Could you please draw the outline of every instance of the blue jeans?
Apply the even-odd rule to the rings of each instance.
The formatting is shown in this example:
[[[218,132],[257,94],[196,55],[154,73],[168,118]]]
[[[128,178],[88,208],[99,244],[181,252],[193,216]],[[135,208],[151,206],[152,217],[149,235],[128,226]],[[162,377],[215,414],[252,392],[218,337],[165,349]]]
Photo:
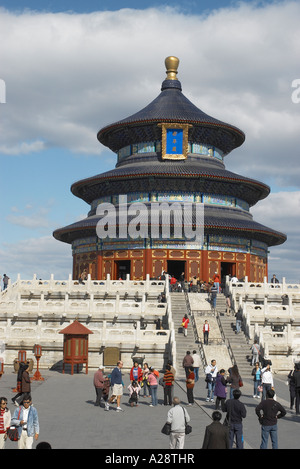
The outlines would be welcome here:
[[[263,384],[262,399],[263,400],[267,399],[266,398],[266,396],[267,390],[271,389],[272,385],[271,387],[271,384],[265,383]]]
[[[194,367],[195,378],[195,382],[197,382],[199,379],[199,367]]]
[[[150,395],[150,391],[149,386],[147,383],[147,380],[144,380],[143,391],[143,395],[146,396]]]
[[[241,322],[240,320],[236,320],[236,333],[240,333],[241,327]]]
[[[150,388],[152,401],[152,405],[154,406],[158,405],[157,392],[158,385],[151,385]]]
[[[261,384],[260,381],[254,381],[254,395],[260,396],[258,395],[260,395],[260,391],[258,391],[258,386]]]
[[[229,434],[230,448],[232,448],[234,440],[234,436],[236,440],[236,448],[238,449],[242,449],[244,448],[243,435],[243,430],[242,423],[231,423],[230,426]]]
[[[214,397],[215,381],[211,381],[213,382],[208,382],[207,385],[208,392],[207,393],[207,398],[213,399],[212,398]]]
[[[278,449],[278,441],[277,428],[277,424],[276,424],[272,426],[263,426],[262,424],[261,431],[261,442],[260,449],[267,449],[269,436],[270,436],[272,444],[272,449]]]

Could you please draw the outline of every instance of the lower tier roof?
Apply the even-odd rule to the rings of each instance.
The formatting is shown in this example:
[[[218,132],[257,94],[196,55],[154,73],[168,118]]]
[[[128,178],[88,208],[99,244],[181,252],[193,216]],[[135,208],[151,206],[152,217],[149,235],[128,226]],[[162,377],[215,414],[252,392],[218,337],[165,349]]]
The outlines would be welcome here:
[[[250,213],[239,209],[227,207],[213,207],[204,205],[204,235],[211,234],[223,235],[235,237],[240,237],[260,241],[265,243],[269,246],[280,245],[286,241],[286,235],[265,226],[255,221]],[[96,230],[97,224],[102,217],[98,215],[94,215],[67,226],[56,230],[52,233],[55,239],[71,244],[75,240],[87,237],[96,236]],[[195,225],[195,219],[192,219],[191,225]],[[128,217],[128,222],[136,216]],[[172,217],[169,223],[172,224]],[[149,208],[151,204],[146,204]],[[116,224],[118,226],[118,218]]]

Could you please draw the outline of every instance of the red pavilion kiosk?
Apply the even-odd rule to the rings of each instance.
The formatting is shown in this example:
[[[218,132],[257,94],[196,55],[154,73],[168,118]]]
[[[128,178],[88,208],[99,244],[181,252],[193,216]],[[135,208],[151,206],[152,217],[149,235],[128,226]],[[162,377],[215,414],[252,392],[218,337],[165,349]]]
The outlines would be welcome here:
[[[65,364],[71,364],[71,373],[73,376],[74,365],[77,364],[77,374],[79,370],[79,364],[85,364],[86,368],[86,375],[88,372],[88,335],[93,333],[76,319],[75,321],[64,329],[59,332],[60,334],[64,334],[64,345],[63,350],[64,354],[63,359],[63,374],[65,371]]]

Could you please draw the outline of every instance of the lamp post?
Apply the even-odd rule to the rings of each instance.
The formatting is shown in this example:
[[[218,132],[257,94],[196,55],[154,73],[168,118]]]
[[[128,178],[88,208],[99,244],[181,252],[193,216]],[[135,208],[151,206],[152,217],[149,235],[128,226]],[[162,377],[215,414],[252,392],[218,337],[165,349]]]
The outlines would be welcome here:
[[[26,351],[24,350],[19,350],[18,353],[18,360],[19,364],[21,362],[26,363]]]
[[[37,369],[33,377],[32,376],[32,380],[36,380],[43,381],[44,379],[41,375],[39,371],[39,361],[42,355],[42,349],[41,345],[35,344],[34,347],[34,354],[37,361]]]

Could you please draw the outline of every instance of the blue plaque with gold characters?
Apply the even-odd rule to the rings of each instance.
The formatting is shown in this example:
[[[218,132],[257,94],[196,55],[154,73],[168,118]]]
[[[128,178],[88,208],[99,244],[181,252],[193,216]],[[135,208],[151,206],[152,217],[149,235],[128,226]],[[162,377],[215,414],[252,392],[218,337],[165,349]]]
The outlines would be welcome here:
[[[166,130],[166,150],[167,154],[183,154],[183,130],[181,129],[170,129],[172,128]]]
[[[191,125],[189,124],[167,123],[157,124],[162,127],[162,159],[186,159],[188,151],[188,130]]]

